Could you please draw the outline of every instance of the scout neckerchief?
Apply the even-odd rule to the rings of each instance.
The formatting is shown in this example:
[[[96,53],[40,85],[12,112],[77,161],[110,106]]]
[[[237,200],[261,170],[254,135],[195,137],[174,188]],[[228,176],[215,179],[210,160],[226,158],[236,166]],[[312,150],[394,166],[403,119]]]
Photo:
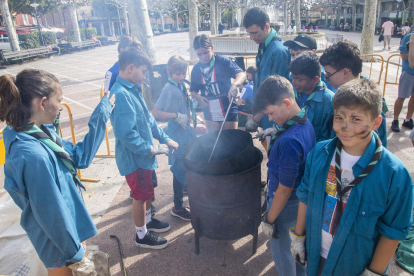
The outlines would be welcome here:
[[[195,110],[190,98],[189,97],[184,83],[180,84],[182,85],[179,84],[170,77],[168,79],[169,82],[180,89],[184,95],[185,96],[188,107],[191,112],[194,128],[196,128],[197,123]]]
[[[300,109],[302,110],[298,113],[288,121],[281,126],[277,132],[272,138],[270,143],[268,147],[268,154],[270,157],[270,152],[272,148],[272,147],[276,140],[281,134],[292,126],[296,123],[305,124],[307,119],[306,113],[304,109]]]
[[[272,148],[272,147],[276,140],[281,134],[292,126],[296,123],[305,124],[307,119],[307,117],[306,113],[304,109],[300,109],[302,110],[288,121],[281,126],[277,132],[271,139],[271,141],[268,147],[268,156],[270,156],[270,152]],[[267,184],[269,181],[269,169],[267,172]]]
[[[256,70],[258,71],[257,84],[260,82],[261,74],[260,64],[262,60],[264,54],[267,48],[270,43],[276,40],[282,40],[277,36],[277,32],[272,28],[270,33],[268,37],[266,38],[265,42],[263,42],[259,44],[258,53],[256,57]],[[259,86],[258,84],[257,87]]]
[[[73,161],[69,155],[65,150],[62,145],[61,140],[57,139],[55,135],[51,134],[49,130],[42,124],[40,128],[34,125],[30,130],[25,131],[25,133],[37,139],[46,145],[50,149],[54,152],[56,156],[60,159],[67,168],[72,175],[75,184],[85,190],[86,190],[82,184],[79,178]]]
[[[360,175],[353,180],[348,186],[342,189],[341,180],[341,157],[342,143],[340,139],[337,140],[335,159],[335,171],[337,183],[337,196],[338,200],[335,215],[333,226],[332,236],[334,236],[336,232],[338,226],[343,212],[343,201],[342,197],[351,189],[358,184],[373,170],[375,166],[381,158],[383,147],[382,149],[382,144],[377,134],[373,130],[372,134],[374,135],[376,143],[376,149],[374,154],[370,162]]]
[[[302,109],[306,109],[306,108],[312,100],[316,94],[316,92],[320,91],[325,89],[326,87],[324,83],[325,82],[319,81],[317,85],[315,87],[313,91],[310,95],[306,101],[303,105]],[[300,98],[302,93],[298,93],[299,97],[298,101],[300,101]]]
[[[205,74],[204,70],[203,65],[200,60],[200,69],[201,73],[204,83],[206,86],[206,90],[208,93],[206,93],[206,96],[210,93],[214,94],[213,91],[213,89],[211,87],[211,78],[214,71],[215,61],[215,55],[213,54],[209,65],[209,69]]]

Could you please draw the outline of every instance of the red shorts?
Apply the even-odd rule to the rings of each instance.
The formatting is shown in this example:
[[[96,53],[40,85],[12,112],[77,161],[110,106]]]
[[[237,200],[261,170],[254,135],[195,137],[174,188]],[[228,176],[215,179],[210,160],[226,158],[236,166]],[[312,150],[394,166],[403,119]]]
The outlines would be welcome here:
[[[125,176],[127,182],[130,188],[133,199],[138,200],[142,200],[146,201],[152,199],[154,196],[154,189],[152,179],[152,174],[153,170],[138,169],[132,173]]]

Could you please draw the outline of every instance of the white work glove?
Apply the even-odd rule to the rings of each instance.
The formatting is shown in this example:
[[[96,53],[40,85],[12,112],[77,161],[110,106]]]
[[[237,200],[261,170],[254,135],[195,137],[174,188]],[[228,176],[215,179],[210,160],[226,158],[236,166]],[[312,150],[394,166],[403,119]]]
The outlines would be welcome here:
[[[360,273],[360,276],[380,276],[384,275],[387,276],[384,274],[378,274],[374,272],[373,272],[367,268],[366,267],[364,271],[361,275]]]
[[[169,149],[167,145],[163,144],[159,144],[157,145],[151,146],[151,154],[153,154],[149,157],[153,157],[155,155],[165,154],[168,155],[169,153]]]
[[[276,221],[274,221],[271,225],[267,220],[267,216],[268,212],[265,212],[262,216],[262,220],[261,227],[262,225],[262,230],[264,233],[268,238],[276,239],[280,238],[278,236],[278,232],[276,226]]]
[[[74,276],[97,276],[97,272],[96,274],[94,263],[90,260],[88,258],[84,257],[81,261],[70,265],[67,267],[71,269]]]
[[[189,118],[187,115],[181,113],[177,113],[177,117],[173,120],[176,122],[184,129],[187,129],[188,124],[190,119]]]
[[[230,88],[229,93],[228,91],[228,95],[229,99],[234,98],[238,95],[238,87],[236,85],[232,85]]]
[[[256,129],[260,126],[259,125],[255,123],[251,117],[247,117],[247,121],[245,127],[245,131],[250,132],[254,132],[258,130]]]
[[[289,227],[289,235],[291,239],[291,246],[290,248],[292,256],[295,261],[296,262],[302,265],[305,265],[306,257],[306,250],[305,246],[306,236],[299,236],[294,233],[295,228],[291,227],[290,229]]]
[[[258,138],[261,142],[265,141],[267,136],[273,137],[277,132],[279,129],[280,128],[275,125],[272,126],[274,127],[268,128],[256,134],[257,135],[253,138]]]

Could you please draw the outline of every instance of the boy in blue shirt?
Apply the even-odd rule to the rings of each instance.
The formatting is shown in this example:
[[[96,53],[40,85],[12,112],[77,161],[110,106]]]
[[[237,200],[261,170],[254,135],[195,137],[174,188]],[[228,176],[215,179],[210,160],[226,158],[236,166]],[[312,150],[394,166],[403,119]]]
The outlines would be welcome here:
[[[309,35],[305,34],[300,34],[293,40],[289,40],[285,42],[284,43],[283,45],[288,47],[291,54],[291,57],[292,61],[299,55],[304,52],[310,51],[311,52],[316,53],[317,47],[317,43],[316,39]],[[325,76],[325,71],[323,67],[321,69],[321,79],[325,84],[328,89],[335,93],[338,89],[333,88],[326,79]]]
[[[289,228],[294,226],[297,214],[297,209],[299,202],[295,192],[300,183],[304,172],[306,156],[315,145],[315,136],[313,128],[306,116],[306,112],[297,105],[291,83],[284,77],[274,75],[269,77],[262,83],[257,92],[253,108],[254,112],[262,112],[269,116],[270,120],[282,126],[272,138],[269,147],[268,173],[269,177],[267,200],[267,211],[263,216],[262,228],[264,232],[270,239],[270,246],[273,259],[279,276],[305,275],[305,267],[294,262],[289,253],[290,244],[289,233]]]
[[[151,61],[144,53],[137,49],[132,48],[121,52],[119,59],[119,65],[120,71],[116,81],[111,90],[111,94],[116,95],[116,105],[110,117],[114,132],[116,147],[115,160],[121,175],[125,176],[133,198],[132,211],[136,232],[135,242],[138,247],[161,249],[168,246],[168,241],[153,234],[152,232],[165,232],[171,228],[168,224],[151,217],[151,200],[154,196],[154,190],[152,180],[152,173],[158,166],[155,155],[169,153],[168,146],[178,149],[178,144],[172,140],[158,127],[154,118],[150,113],[143,97],[140,84],[146,75],[147,69],[151,65]],[[159,140],[161,144],[153,145],[153,138]]]
[[[161,94],[152,111],[153,116],[158,119],[168,119],[168,125],[163,131],[171,138],[178,142],[180,146],[174,155],[169,155],[169,161],[170,169],[173,174],[174,208],[170,211],[172,215],[180,218],[186,221],[191,221],[190,211],[183,206],[183,192],[186,185],[186,178],[183,163],[183,155],[181,155],[184,146],[193,140],[196,136],[194,129],[190,125],[190,118],[192,116],[194,128],[196,125],[196,114],[191,101],[188,95],[184,82],[186,76],[188,64],[182,57],[176,55],[171,57],[167,64],[167,69],[169,77],[167,82],[161,92]]]
[[[291,250],[294,259],[304,265],[307,252],[307,276],[323,275],[385,275],[388,264],[395,252],[399,242],[407,236],[412,224],[413,192],[413,184],[409,173],[401,161],[381,145],[381,141],[374,131],[381,126],[382,93],[374,82],[364,79],[355,79],[339,87],[333,99],[334,112],[333,128],[336,134],[336,138],[318,143],[307,157],[305,172],[297,192],[300,202],[296,227],[289,230],[292,241]]]
[[[320,64],[324,67],[326,79],[336,89],[349,81],[359,78],[359,75],[362,71],[363,63],[357,43],[346,40],[332,45],[327,49],[324,52],[320,58]],[[376,131],[380,138],[383,146],[387,148],[387,130],[385,113],[389,110],[383,98],[383,111],[381,114],[383,118],[381,126]]]
[[[246,73],[246,81],[249,83],[243,86],[245,87],[243,88],[241,93],[242,93],[241,97],[237,102],[239,111],[245,112],[246,113],[251,114],[254,112],[252,111],[254,99],[253,92],[253,80],[256,69],[256,67],[252,66],[251,66],[247,68]],[[251,117],[248,117],[248,120],[251,120]]]
[[[308,118],[313,126],[317,142],[329,139],[331,134],[332,127],[333,105],[332,100],[334,96],[333,92],[326,88],[325,83],[320,80],[321,72],[321,67],[319,63],[319,60],[316,54],[308,51],[300,54],[290,63],[289,68],[292,75],[292,83],[297,92],[297,101],[300,108],[305,109]]]

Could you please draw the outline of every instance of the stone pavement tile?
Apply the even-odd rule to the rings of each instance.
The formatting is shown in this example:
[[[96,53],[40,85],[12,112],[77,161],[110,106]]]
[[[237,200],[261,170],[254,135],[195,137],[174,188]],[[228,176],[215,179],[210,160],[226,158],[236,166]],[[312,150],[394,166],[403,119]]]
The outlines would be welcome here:
[[[194,254],[194,232],[190,223],[174,218],[166,211],[156,215],[158,219],[169,222],[171,226],[170,231],[158,234],[169,240],[169,246],[161,251],[137,248],[134,243],[135,232],[130,211],[131,200],[123,195],[118,195],[125,189],[121,188],[105,215],[97,225],[99,233],[88,241],[88,245],[98,245],[100,249],[110,255],[110,265],[112,275],[122,275],[119,263],[120,259],[116,241],[108,237],[112,234],[116,234],[121,241],[126,259],[124,259],[130,275],[141,275],[150,273],[154,275],[247,275],[275,275],[276,273],[266,239],[263,235],[259,235],[258,252],[251,257],[252,243],[252,237],[248,236],[236,241],[218,241],[205,238],[200,238],[200,255]],[[161,196],[155,201],[163,204],[168,200],[165,196]],[[169,203],[165,208],[170,209],[173,203]],[[122,187],[126,187],[125,183]]]

